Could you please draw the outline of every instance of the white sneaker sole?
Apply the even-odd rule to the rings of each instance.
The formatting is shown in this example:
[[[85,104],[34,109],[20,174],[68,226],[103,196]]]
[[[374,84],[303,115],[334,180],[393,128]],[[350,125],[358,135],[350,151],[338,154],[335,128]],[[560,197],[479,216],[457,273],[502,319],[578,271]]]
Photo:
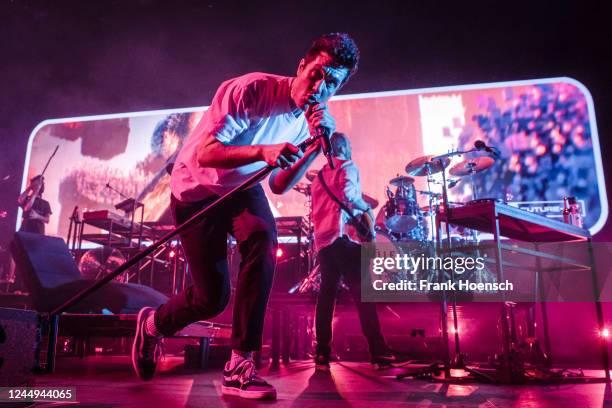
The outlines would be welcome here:
[[[259,399],[257,400],[266,399],[276,399],[276,390],[268,391],[250,391],[242,390],[232,387],[227,387],[222,384],[221,389],[223,395],[233,396],[237,396],[246,399]]]

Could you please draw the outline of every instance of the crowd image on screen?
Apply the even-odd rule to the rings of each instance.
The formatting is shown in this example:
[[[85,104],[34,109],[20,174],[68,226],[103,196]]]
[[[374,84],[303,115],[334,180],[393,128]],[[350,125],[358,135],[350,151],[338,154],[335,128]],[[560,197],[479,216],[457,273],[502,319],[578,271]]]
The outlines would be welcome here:
[[[473,127],[467,125],[459,139],[459,149],[466,150],[472,147],[476,139],[483,138],[488,145],[497,147],[500,151],[500,157],[488,171],[475,175],[474,180],[479,198],[496,198],[511,202],[540,201],[557,201],[566,196],[574,196],[585,202],[585,227],[595,224],[601,208],[598,197],[598,189],[587,100],[579,88],[566,82],[531,86],[516,94],[513,88],[504,89],[501,105],[493,97],[482,97],[479,101],[480,112],[472,117]],[[471,194],[471,185],[463,182],[455,194]]]

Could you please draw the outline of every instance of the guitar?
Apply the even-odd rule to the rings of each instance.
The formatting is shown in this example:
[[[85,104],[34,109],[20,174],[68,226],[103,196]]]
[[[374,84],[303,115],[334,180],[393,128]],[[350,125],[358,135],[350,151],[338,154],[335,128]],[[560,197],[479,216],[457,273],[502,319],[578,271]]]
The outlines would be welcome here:
[[[373,217],[367,212],[363,212],[360,216],[354,216],[349,213],[350,219],[349,224],[353,226],[357,233],[358,237],[361,242],[372,242],[374,239],[374,228],[375,222]]]
[[[317,176],[329,197],[338,204],[343,211],[350,217],[348,224],[355,228],[359,239],[362,242],[372,242],[374,239],[374,219],[368,212],[364,212],[358,217],[353,215],[352,211],[333,194],[323,177],[320,171]]]

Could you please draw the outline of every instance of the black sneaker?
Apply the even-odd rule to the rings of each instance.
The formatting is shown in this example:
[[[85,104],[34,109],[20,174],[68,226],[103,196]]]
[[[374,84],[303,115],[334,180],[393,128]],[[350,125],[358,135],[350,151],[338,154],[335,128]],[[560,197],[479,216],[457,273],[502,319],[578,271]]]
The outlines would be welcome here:
[[[387,351],[383,354],[377,355],[372,357],[372,363],[376,369],[385,369],[390,368],[394,365],[392,364],[397,362],[397,357],[391,351]]]
[[[272,400],[276,399],[276,389],[262,378],[257,375],[254,361],[249,359],[244,359],[231,370],[229,370],[230,362],[226,363],[223,375],[222,395],[237,396],[248,399],[265,399]]]
[[[315,365],[315,370],[321,372],[330,372],[330,360],[329,355],[319,354],[317,354],[314,359]]]
[[[145,329],[146,320],[150,313],[154,312],[153,307],[143,307],[138,314],[136,324],[136,331],[131,354],[133,367],[139,378],[145,381],[151,380],[155,373],[157,363],[162,354],[162,349],[161,345],[162,339],[157,337],[148,335]]]

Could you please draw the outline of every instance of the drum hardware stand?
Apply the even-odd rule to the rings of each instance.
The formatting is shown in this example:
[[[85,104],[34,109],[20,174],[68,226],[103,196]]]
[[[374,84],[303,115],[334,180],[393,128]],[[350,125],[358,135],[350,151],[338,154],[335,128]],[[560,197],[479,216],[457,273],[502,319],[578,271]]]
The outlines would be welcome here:
[[[307,208],[307,218],[306,216],[307,233],[306,238],[307,244],[304,252],[301,251],[302,243],[298,241],[298,248],[300,248],[300,253],[305,255],[307,262],[307,276],[301,279],[286,292],[290,294],[302,293],[303,289],[311,286],[318,274],[318,272],[315,268],[317,252],[314,246],[314,231],[313,216],[312,193],[312,184],[309,184],[305,190],[296,190],[305,195],[307,199],[305,205]]]
[[[242,183],[218,198],[172,230],[166,233],[151,245],[141,250],[128,260],[113,271],[79,292],[50,312],[42,315],[42,326],[49,335],[46,372],[51,374],[55,368],[56,349],[59,327],[59,318],[62,313],[121,274],[140,262],[178,234],[188,229],[201,221],[203,217],[226,201],[237,193],[255,185],[272,172],[277,166],[268,165],[258,171]],[[326,136],[322,134],[310,137],[296,147],[304,151],[318,139]]]
[[[460,351],[460,347],[458,325],[458,320],[456,304],[456,293],[453,292],[451,306],[452,304],[453,323],[455,343],[455,357],[452,363],[452,367],[458,369],[465,369],[465,365],[463,357]],[[436,156],[431,159],[432,162],[439,162],[442,166],[442,197],[444,210],[448,214],[450,210],[445,169],[443,165],[443,160],[460,154],[459,152],[452,152],[444,155]],[[445,343],[445,350],[446,354],[445,365],[445,374],[449,379],[450,375],[450,358],[448,354],[448,336],[447,305],[447,291],[444,289],[442,307],[443,311],[442,315],[443,335]],[[436,220],[436,233],[438,245],[435,247],[441,251],[442,249],[442,234],[439,225],[439,220]],[[452,242],[450,234],[450,227],[449,222],[445,223],[447,238],[447,251],[452,251]],[[454,269],[451,269],[451,279],[454,283],[455,278]],[[439,282],[444,278],[444,273],[439,273]]]
[[[179,279],[179,265],[181,265],[181,272],[184,274],[181,278],[181,282],[184,282],[186,277],[185,274],[185,270],[186,260],[185,260],[180,240],[177,240],[173,250],[175,251],[175,255],[173,259],[172,266],[172,296],[179,293],[178,287]]]
[[[307,270],[309,274],[312,270],[315,262],[316,254],[314,246],[314,232],[313,215],[312,192],[312,184],[311,184],[306,195],[307,199],[306,205],[308,209],[307,222],[308,229],[306,254],[307,260]],[[297,244],[301,247],[301,243]]]
[[[80,229],[80,226],[82,223],[78,206],[75,206],[74,210],[69,219],[70,221],[69,225],[69,229],[67,237],[67,244],[71,250],[73,257],[77,258],[77,242]],[[72,243],[70,242],[72,237]]]
[[[432,193],[431,181],[432,183],[432,175],[428,174],[426,177],[429,196],[429,213],[431,225],[431,230],[432,243],[436,238],[436,232],[434,227],[435,223],[435,217],[433,209],[434,209],[434,201],[435,205],[436,211],[439,203],[437,201],[438,197]]]
[[[444,344],[444,359],[443,366],[445,379],[451,379],[451,368],[449,350],[447,311],[447,295],[446,290],[443,290],[441,307],[443,340]],[[396,375],[396,379],[402,379],[408,377],[423,377],[432,375],[436,376],[440,374],[440,368],[438,364],[434,362],[423,366],[410,368],[404,364],[403,368],[410,370],[405,373]],[[433,193],[431,190],[432,175],[430,166],[428,164],[427,169],[427,176],[428,191],[422,193],[429,196],[429,208],[432,219],[432,240],[434,236],[440,240],[435,242],[441,243],[442,236],[439,228],[434,228],[434,223],[433,208],[432,203],[439,198],[439,193]],[[450,154],[432,158],[430,162],[438,161],[442,167],[443,187],[442,197],[446,208],[449,201],[447,196],[445,172],[443,160],[447,157],[451,157],[454,154]],[[456,356],[460,356],[457,325],[456,304],[456,296],[453,296],[453,304],[455,335],[455,342],[457,351]],[[454,368],[465,368],[462,358],[460,361],[454,361]],[[436,245],[434,253],[437,255],[441,249],[441,245]],[[450,248],[450,228],[447,223],[447,234]],[[435,206],[437,214],[439,206],[438,201]],[[439,275],[439,281],[442,281],[443,275]],[[451,272],[454,280],[454,271]]]
[[[442,329],[445,345],[445,350],[446,356],[444,364],[445,374],[446,378],[451,378],[450,371],[451,367],[455,369],[462,369],[477,377],[491,381],[495,380],[487,375],[476,371],[467,367],[465,363],[464,356],[461,352],[458,326],[457,303],[457,295],[453,290],[451,305],[453,319],[453,323],[455,346],[455,356],[451,364],[448,352],[449,338],[448,340],[447,301],[447,292],[445,289],[442,294]],[[431,158],[432,163],[438,162],[442,168],[442,196],[443,206],[446,216],[449,217],[452,211],[448,197],[448,192],[446,174],[446,170],[444,164],[444,159],[477,151],[479,149],[473,149],[466,151],[455,151],[440,155]],[[437,219],[436,224],[437,243],[436,248],[441,251],[443,248],[442,241],[442,235],[440,227],[441,220]],[[445,222],[447,246],[445,250],[449,252],[452,250],[452,243],[450,231],[450,224]],[[451,269],[451,280],[455,282],[455,274],[453,269]],[[445,277],[442,273],[438,275],[440,281]]]
[[[466,163],[469,168],[470,183],[472,188],[472,200],[476,200],[478,198],[477,195],[477,187],[474,180],[474,176],[476,172],[474,170],[475,164],[470,162],[471,163]]]
[[[469,373],[476,378],[489,382],[496,383],[498,380],[494,373],[490,374],[481,370],[469,367],[465,364],[465,357],[461,352],[459,338],[457,307],[457,296],[455,291],[453,291],[451,307],[453,318],[453,324],[455,344],[455,356],[451,364],[448,354],[448,347],[449,343],[448,336],[447,309],[447,294],[445,289],[442,294],[443,295],[442,308],[442,329],[445,345],[446,360],[445,361],[445,378],[453,378],[450,374],[450,368],[461,369]],[[447,252],[452,251],[452,242],[450,234],[450,224],[448,221],[451,215],[452,211],[448,197],[448,192],[446,174],[446,170],[443,165],[443,159],[474,152],[480,150],[475,148],[467,151],[456,151],[437,156],[431,158],[432,163],[439,162],[442,167],[442,192],[443,206],[446,218],[445,227],[447,237]],[[438,235],[438,244],[436,248],[442,250],[441,218],[436,220],[436,231]],[[504,374],[510,380],[513,375],[512,368],[513,361],[504,361]],[[503,306],[502,321],[502,326],[508,327],[508,309],[505,301]],[[503,339],[504,344],[504,348],[510,348],[510,339]],[[451,279],[454,283],[455,277],[454,270],[451,270]],[[476,196],[475,186],[472,184],[473,191],[473,196]],[[470,172],[471,182],[473,183],[473,176],[474,172]],[[444,278],[444,274],[439,274],[440,279]],[[512,355],[513,350],[509,350],[508,355]],[[508,330],[502,329],[504,333],[508,333]]]

